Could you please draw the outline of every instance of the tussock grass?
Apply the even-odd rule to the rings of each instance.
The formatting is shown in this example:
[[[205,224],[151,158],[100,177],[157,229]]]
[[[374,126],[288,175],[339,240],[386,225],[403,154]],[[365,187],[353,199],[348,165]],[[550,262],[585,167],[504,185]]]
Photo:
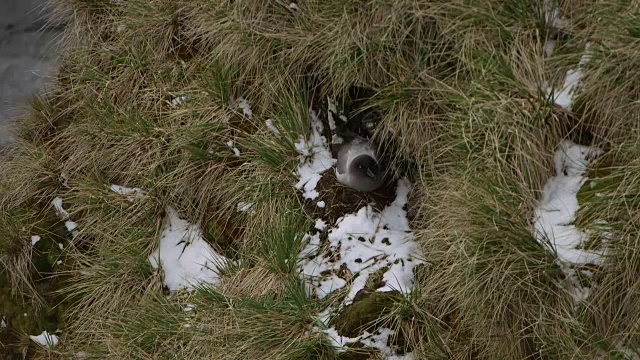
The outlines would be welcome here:
[[[302,238],[319,216],[331,223],[364,204],[388,204],[392,183],[378,194],[356,194],[336,184],[332,174],[325,174],[318,189],[330,208],[323,210],[304,200],[295,189],[299,161],[296,144],[308,135],[311,111],[326,118],[326,98],[335,99],[352,123],[371,117],[377,125],[373,137],[396,176],[408,176],[414,185],[408,208],[412,228],[425,253],[425,265],[416,268],[416,288],[410,295],[390,294],[391,301],[376,302],[377,293],[362,294],[352,306],[358,319],[351,320],[348,307],[333,315],[338,329],[394,329],[393,345],[419,359],[512,359],[623,358],[622,351],[640,348],[640,244],[638,240],[638,78],[638,6],[626,1],[527,1],[327,0],[289,1],[167,0],[83,1],[58,0],[55,17],[69,21],[60,69],[48,92],[32,100],[29,113],[16,123],[16,141],[1,160],[0,203],[0,267],[17,301],[32,304],[41,313],[55,311],[64,327],[60,347],[54,352],[38,351],[39,356],[68,358],[84,354],[90,358],[326,359],[377,358],[383,355],[355,346],[339,354],[320,330],[319,314],[334,304],[336,295],[321,301],[308,295],[296,269]],[[532,235],[532,214],[547,179],[554,174],[553,153],[563,138],[605,150],[579,194],[580,208],[575,225],[607,237],[608,256],[603,266],[593,268],[591,296],[576,306],[554,255]],[[162,273],[152,271],[147,258],[156,248],[168,205],[203,230],[205,240],[234,263],[221,271],[220,285],[171,294],[162,287]],[[577,68],[588,42],[590,60],[582,66],[582,85],[570,110],[553,104],[568,70]],[[53,210],[50,201],[59,196],[79,229],[69,233]],[[131,201],[109,189],[112,184],[144,189],[145,196]],[[42,322],[23,327],[17,343],[53,324]],[[552,8],[559,9],[565,25],[557,25],[549,15]],[[19,311],[3,304],[0,313],[15,319]],[[557,41],[553,54],[544,53],[549,41]],[[31,247],[31,235],[43,237],[37,246]],[[279,130],[275,135],[266,124],[267,119]]]

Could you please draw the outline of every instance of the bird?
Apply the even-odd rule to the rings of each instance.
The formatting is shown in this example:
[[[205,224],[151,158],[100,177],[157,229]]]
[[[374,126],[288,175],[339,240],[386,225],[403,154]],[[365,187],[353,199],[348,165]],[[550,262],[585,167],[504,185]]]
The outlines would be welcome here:
[[[367,139],[356,137],[346,144],[342,145],[338,153],[336,169],[336,177],[339,182],[349,187],[361,192],[369,192],[378,189],[385,181],[385,172],[381,163],[377,152]]]

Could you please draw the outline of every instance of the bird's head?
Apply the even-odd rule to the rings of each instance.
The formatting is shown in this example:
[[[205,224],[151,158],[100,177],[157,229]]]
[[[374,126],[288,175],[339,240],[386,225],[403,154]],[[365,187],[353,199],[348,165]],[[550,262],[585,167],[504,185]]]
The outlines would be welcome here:
[[[369,155],[360,155],[354,158],[351,163],[351,170],[355,175],[360,176],[364,179],[368,178],[374,180],[380,179],[382,175],[380,166],[376,160]]]

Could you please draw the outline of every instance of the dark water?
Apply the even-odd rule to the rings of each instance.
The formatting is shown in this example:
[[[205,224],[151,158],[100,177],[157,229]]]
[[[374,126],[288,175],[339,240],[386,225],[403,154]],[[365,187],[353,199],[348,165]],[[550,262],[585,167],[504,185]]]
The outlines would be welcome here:
[[[61,26],[46,26],[49,22],[49,12],[44,0],[0,0],[0,145],[10,140],[6,127],[16,115],[20,114],[27,98],[36,91],[43,91],[55,59],[58,40],[61,38]]]

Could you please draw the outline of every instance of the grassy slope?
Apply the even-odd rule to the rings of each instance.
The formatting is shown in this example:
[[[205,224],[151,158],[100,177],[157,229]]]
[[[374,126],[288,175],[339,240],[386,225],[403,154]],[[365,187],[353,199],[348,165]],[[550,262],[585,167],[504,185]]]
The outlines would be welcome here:
[[[297,159],[294,143],[307,132],[309,107],[322,111],[325,96],[337,97],[352,116],[371,109],[382,119],[376,135],[415,184],[413,228],[425,250],[427,266],[418,271],[419,288],[408,298],[391,296],[379,319],[400,331],[396,341],[419,358],[491,359],[620,357],[615,344],[640,347],[640,245],[636,228],[640,219],[638,145],[639,132],[640,26],[637,3],[622,1],[569,1],[558,4],[569,25],[559,31],[550,31],[538,1],[314,0],[298,1],[296,10],[279,1],[167,0],[65,0],[59,13],[71,19],[61,70],[48,95],[33,101],[30,114],[18,122],[18,141],[3,163],[0,257],[14,297],[0,308],[13,322],[0,340],[16,343],[15,352],[29,344],[26,336],[64,324],[59,357],[83,350],[98,358],[167,358],[270,359],[337,358],[327,341],[308,329],[326,303],[306,297],[294,265],[300,233],[308,229],[317,210],[304,204],[293,189]],[[584,228],[603,218],[612,226],[611,259],[595,274],[599,283],[587,303],[575,309],[553,257],[531,235],[530,215],[544,183],[551,174],[553,151],[562,138],[603,147],[607,153],[594,172],[602,196],[583,194],[578,222]],[[205,238],[241,265],[225,274],[222,287],[169,296],[162,292],[160,275],[151,271],[146,258],[157,245],[163,212],[169,204],[205,229]],[[548,80],[561,83],[566,70],[576,65],[587,41],[593,43],[593,57],[584,70],[583,91],[571,112],[554,107],[542,90]],[[59,195],[81,230],[73,237],[67,234],[48,203]],[[144,188],[149,197],[132,203],[107,189],[111,183]],[[23,300],[40,314],[54,313],[51,322],[17,324]],[[253,117],[245,116],[236,105],[241,95],[253,104]],[[544,58],[542,44],[551,37],[559,40],[553,56]],[[278,140],[265,127],[264,121],[271,118],[284,135]],[[239,201],[255,203],[253,215],[235,212]],[[63,265],[55,264],[56,242],[64,242]],[[42,244],[32,254],[29,236],[43,234]],[[225,144],[232,139],[242,154],[237,158]],[[181,307],[194,303],[196,314],[185,316]],[[33,356],[58,356],[30,346]],[[170,101],[185,94],[190,98],[178,107]],[[356,100],[349,95],[356,86],[366,98]],[[346,358],[367,357],[354,351],[339,356]]]

